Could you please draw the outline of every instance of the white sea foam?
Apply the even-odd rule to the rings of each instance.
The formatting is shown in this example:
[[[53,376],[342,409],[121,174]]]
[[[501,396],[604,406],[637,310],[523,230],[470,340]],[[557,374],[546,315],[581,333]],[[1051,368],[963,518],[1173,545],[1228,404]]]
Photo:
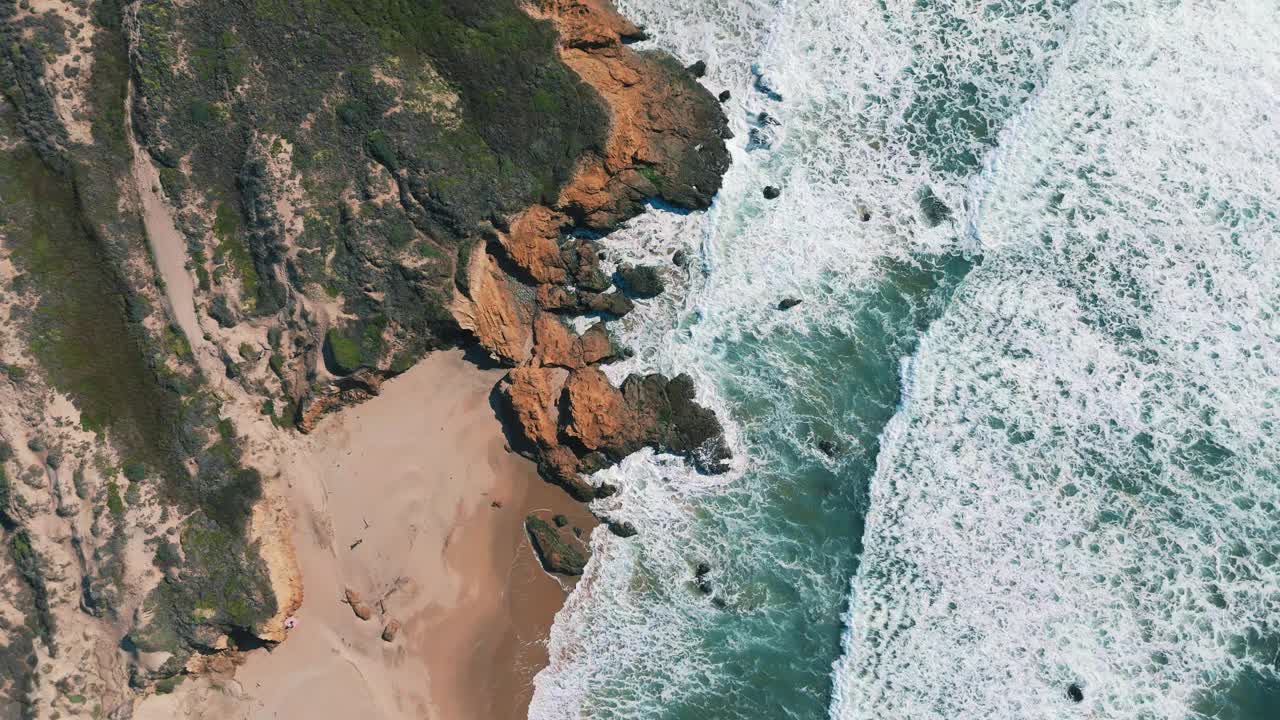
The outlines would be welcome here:
[[[834,718],[1188,718],[1205,712],[1199,702],[1247,668],[1274,673],[1275,634],[1280,618],[1280,542],[1275,515],[1280,499],[1280,451],[1273,437],[1280,418],[1280,288],[1277,199],[1280,182],[1280,16],[1274,2],[1082,2],[1070,40],[1032,108],[1004,141],[1000,161],[986,180],[973,228],[987,256],[905,371],[905,403],[885,433],[866,534],[866,551],[853,590],[845,658],[837,664]],[[1067,699],[1069,683],[1083,687],[1083,703]]]
[[[795,358],[800,338],[825,335],[859,341],[858,299],[882,276],[885,257],[909,263],[917,255],[942,252],[962,242],[972,175],[991,148],[991,136],[1035,93],[1063,36],[1064,14],[1054,2],[1032,12],[1015,3],[989,3],[982,7],[921,8],[916,2],[698,0],[682,3],[624,0],[618,6],[684,62],[705,59],[710,68],[704,83],[714,92],[729,88],[733,165],[713,209],[691,215],[649,212],[604,242],[618,260],[662,262],[678,247],[690,251],[689,271],[669,270],[672,291],[641,306],[614,330],[638,354],[608,371],[615,379],[632,371],[690,372],[696,379],[700,401],[714,408],[728,426],[737,465],[733,474],[715,479],[697,475],[676,460],[643,453],[606,472],[622,491],[596,508],[635,525],[641,534],[623,542],[601,529],[591,538],[595,554],[584,578],[556,621],[550,645],[551,665],[538,676],[530,717],[538,719],[651,717],[697,693],[725,669],[711,662],[701,633],[720,612],[689,588],[690,558],[722,556],[725,543],[757,562],[796,563],[782,539],[760,535],[762,501],[710,504],[733,493],[754,493],[784,451],[751,442],[752,429],[732,422],[741,410],[722,398],[722,389],[735,385],[746,398],[796,398],[795,409],[757,421],[789,429],[814,419],[833,424],[837,439],[852,442],[839,417],[802,417],[801,406],[826,407],[828,389],[807,383],[813,371]],[[746,616],[770,600],[748,582],[736,583],[727,570],[716,587],[736,613]],[[925,223],[919,198],[926,187],[952,210],[953,221]],[[775,338],[777,345],[757,348],[751,360],[764,368],[741,368],[730,351],[752,338]],[[781,122],[767,129],[770,148],[746,149],[761,110]],[[807,568],[798,568],[796,613],[806,613],[805,597]],[[816,455],[810,439],[797,436],[788,453]],[[768,183],[784,188],[780,199],[765,202],[759,190]],[[782,314],[775,307],[782,297],[801,298],[801,306]],[[771,98],[757,87],[757,76],[782,99]]]

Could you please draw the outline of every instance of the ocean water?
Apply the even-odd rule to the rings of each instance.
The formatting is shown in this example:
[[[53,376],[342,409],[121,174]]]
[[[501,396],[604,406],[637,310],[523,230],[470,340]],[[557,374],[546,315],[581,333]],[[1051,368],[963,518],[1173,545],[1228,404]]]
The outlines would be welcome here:
[[[706,59],[712,92],[729,89],[734,164],[712,210],[687,216],[654,209],[605,241],[614,257],[670,267],[670,292],[641,306],[617,331],[637,355],[608,372],[689,372],[725,422],[736,459],[732,473],[701,477],[677,460],[645,452],[601,474],[623,489],[596,509],[635,524],[641,534],[625,541],[597,530],[592,563],[552,629],[550,666],[538,675],[531,719],[555,718],[1280,718],[1280,447],[1274,439],[1280,417],[1280,5],[1268,0],[1059,2],[624,0],[619,7],[685,62]],[[687,271],[669,264],[675,247],[689,252]],[[775,202],[761,198],[765,183],[784,189]],[[701,562],[711,567],[702,588],[694,577]],[[776,309],[783,297],[803,300],[790,311]]]

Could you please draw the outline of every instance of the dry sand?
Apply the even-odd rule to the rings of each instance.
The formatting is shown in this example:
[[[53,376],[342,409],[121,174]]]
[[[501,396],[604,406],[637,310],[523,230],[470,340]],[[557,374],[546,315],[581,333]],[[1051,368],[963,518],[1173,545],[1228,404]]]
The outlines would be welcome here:
[[[588,532],[594,524],[584,508],[538,478],[531,463],[505,449],[500,425],[490,405],[490,391],[503,372],[478,370],[457,352],[435,353],[404,375],[387,383],[378,398],[323,420],[313,436],[298,439],[282,461],[283,472],[273,481],[292,509],[296,550],[304,586],[304,601],[288,640],[273,650],[251,652],[234,677],[190,679],[173,695],[152,697],[140,705],[137,718],[409,718],[502,720],[525,717],[533,675],[547,662],[545,639],[569,587],[541,570],[521,526],[524,515],[534,510],[562,512]],[[373,610],[373,618],[362,622],[342,600],[345,587],[358,591]],[[391,644],[380,639],[384,624],[394,618],[404,625]]]

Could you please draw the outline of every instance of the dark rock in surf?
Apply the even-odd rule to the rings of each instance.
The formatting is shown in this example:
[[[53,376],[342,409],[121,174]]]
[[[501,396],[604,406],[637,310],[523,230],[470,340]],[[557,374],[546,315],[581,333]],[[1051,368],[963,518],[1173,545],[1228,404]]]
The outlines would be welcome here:
[[[781,311],[785,311],[793,308],[802,303],[801,299],[793,298],[785,298],[778,303],[777,308]]]
[[[673,254],[672,259],[673,264],[682,268],[687,266],[688,262],[687,253],[683,250],[678,250]]]
[[[834,441],[824,439],[817,442],[817,448],[825,455],[830,458],[834,458],[838,453],[838,447]]]
[[[1067,694],[1070,699],[1075,702],[1078,703],[1083,701],[1084,697],[1083,689],[1077,683],[1072,683],[1067,690]]]
[[[772,143],[768,134],[760,128],[752,128],[749,132],[747,147],[747,151],[752,151],[760,149],[769,149]]]
[[[641,299],[650,299],[662,293],[666,287],[656,268],[651,266],[643,266],[622,265],[617,272],[622,288],[632,296]]]
[[[941,199],[936,196],[930,187],[924,186],[918,194],[918,201],[925,224],[929,227],[936,227],[951,217],[951,210]]]
[[[705,562],[700,562],[696,564],[695,573],[695,584],[701,593],[707,595],[711,594],[713,590],[712,585],[708,577],[711,571],[710,565]]]
[[[627,538],[635,536],[638,532],[632,523],[625,521],[620,522],[611,520],[607,522],[607,528],[615,535],[621,538]]]
[[[775,186],[765,186],[762,191],[763,197],[768,200],[772,200],[781,196],[781,189]]]
[[[648,40],[651,36],[643,26],[636,26],[633,28],[624,28],[619,33],[619,38],[625,44],[640,42]]]
[[[774,118],[765,111],[761,111],[757,116],[756,120],[759,125],[763,127],[773,125],[775,126],[780,124],[779,121]]]
[[[690,65],[685,69],[695,78],[702,78],[706,73],[707,67],[705,61],[699,60]]]
[[[723,90],[718,96],[719,102],[723,103],[727,102],[731,98],[731,94],[729,90]]]
[[[600,292],[606,291],[612,284],[600,268],[601,252],[598,246],[589,240],[575,239],[565,244],[561,249],[561,261],[571,276],[573,284],[581,290]]]

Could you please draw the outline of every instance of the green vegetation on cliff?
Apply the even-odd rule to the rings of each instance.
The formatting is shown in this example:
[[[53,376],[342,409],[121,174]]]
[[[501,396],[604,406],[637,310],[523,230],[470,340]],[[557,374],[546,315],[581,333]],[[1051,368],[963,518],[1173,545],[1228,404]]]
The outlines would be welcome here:
[[[478,224],[554,198],[584,152],[603,145],[607,117],[601,102],[558,58],[553,27],[530,17],[512,0],[265,0],[181,5],[145,0],[138,7],[134,114],[145,145],[167,174],[180,176],[165,186],[176,202],[195,196],[215,210],[212,283],[238,279],[219,288],[218,321],[233,324],[238,313],[270,316],[288,305],[290,293],[321,288],[357,318],[381,317],[398,332],[395,347],[367,342],[366,326],[344,330],[327,345],[342,352],[344,338],[360,346],[360,353],[326,353],[342,373],[363,365],[386,367],[393,357],[413,357],[457,339],[457,327],[444,308],[450,295],[456,244],[475,233]],[[294,237],[276,211],[282,168],[298,177],[301,232]],[[194,221],[185,228],[196,243],[208,228]],[[395,261],[416,242],[415,263]]]
[[[114,615],[127,513],[147,476],[158,478],[161,497],[192,516],[188,523],[220,534],[216,553],[185,548],[181,576],[221,582],[219,593],[204,593],[215,611],[200,619],[205,632],[248,631],[274,612],[275,604],[259,558],[243,536],[250,509],[261,493],[257,472],[240,466],[235,438],[218,436],[219,403],[205,387],[185,338],[175,338],[167,317],[147,299],[147,287],[135,268],[150,261],[149,248],[130,188],[132,164],[125,119],[129,61],[117,0],[95,2],[91,81],[86,96],[93,143],[72,143],[53,111],[41,56],[15,40],[21,34],[12,3],[0,0],[0,238],[19,275],[7,290],[22,300],[15,317],[44,380],[76,402],[83,426],[112,443],[126,462],[127,492],[111,482],[103,500],[113,524],[108,540],[99,550],[98,577],[84,578],[84,610]],[[8,530],[9,555],[34,596],[30,624],[52,649],[53,625],[44,592],[40,561],[26,529],[15,523]],[[171,628],[178,640],[169,650],[184,658],[199,646],[197,633],[187,624]],[[163,618],[192,605],[185,596],[158,594],[154,599]],[[146,329],[150,320],[163,329],[153,334]]]

